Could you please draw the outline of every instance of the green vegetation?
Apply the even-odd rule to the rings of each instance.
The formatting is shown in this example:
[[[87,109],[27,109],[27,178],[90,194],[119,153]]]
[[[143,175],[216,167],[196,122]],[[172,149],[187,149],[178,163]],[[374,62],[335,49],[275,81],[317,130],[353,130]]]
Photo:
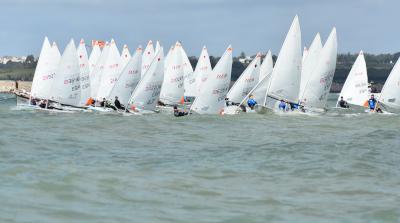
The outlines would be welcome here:
[[[0,64],[0,80],[16,80],[31,81],[33,78],[34,73],[37,62],[35,60],[33,55],[29,55],[23,63],[12,62],[10,61],[5,64]]]

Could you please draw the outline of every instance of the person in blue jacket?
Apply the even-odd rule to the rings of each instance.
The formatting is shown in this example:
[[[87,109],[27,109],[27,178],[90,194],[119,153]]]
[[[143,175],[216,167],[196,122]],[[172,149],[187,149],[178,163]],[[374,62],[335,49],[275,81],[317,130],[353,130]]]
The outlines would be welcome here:
[[[286,111],[286,103],[283,99],[281,100],[280,101],[279,106],[279,110]]]
[[[378,106],[377,108],[378,104],[377,106],[377,100],[375,99],[373,94],[371,94],[371,96],[369,100],[368,101],[369,108],[371,112],[377,111],[376,112],[382,113],[382,111]]]
[[[254,95],[250,95],[248,100],[247,103],[249,107],[249,108],[253,110],[255,106],[257,103],[253,96]]]

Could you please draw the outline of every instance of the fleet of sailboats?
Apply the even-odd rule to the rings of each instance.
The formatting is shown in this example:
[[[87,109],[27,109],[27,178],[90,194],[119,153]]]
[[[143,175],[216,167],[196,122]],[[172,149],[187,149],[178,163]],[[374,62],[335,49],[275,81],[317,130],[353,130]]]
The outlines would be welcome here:
[[[79,107],[83,109],[91,106],[107,107],[114,99],[119,101],[114,110],[128,112],[157,112],[159,107],[183,105],[190,106],[190,112],[200,114],[236,114],[240,111],[249,111],[254,110],[259,113],[274,112],[280,111],[282,103],[286,103],[291,110],[305,112],[324,112],[327,108],[326,103],[336,67],[337,49],[337,41],[336,28],[333,28],[324,45],[318,32],[308,48],[303,48],[299,18],[295,16],[274,65],[271,50],[263,57],[259,52],[231,87],[232,47],[228,47],[214,68],[212,68],[207,48],[203,47],[194,70],[180,41],[172,45],[164,59],[164,50],[158,40],[155,47],[150,39],[144,50],[139,45],[132,56],[127,45],[124,45],[120,54],[114,39],[102,46],[94,40],[89,57],[87,50],[87,46],[82,38],[77,47],[72,39],[61,55],[56,43],[51,44],[46,36],[44,40],[29,96],[30,99],[47,100],[65,106]],[[361,50],[350,72],[337,101],[344,100],[350,105],[366,107],[370,96],[366,64],[363,52]],[[400,63],[398,60],[385,84],[376,102],[389,110],[400,110]],[[255,107],[248,105],[249,98],[257,102]]]

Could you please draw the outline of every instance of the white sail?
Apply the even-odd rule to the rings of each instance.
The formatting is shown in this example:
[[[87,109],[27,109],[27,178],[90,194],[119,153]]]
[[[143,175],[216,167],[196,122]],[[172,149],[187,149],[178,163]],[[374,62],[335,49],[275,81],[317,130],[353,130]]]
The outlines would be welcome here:
[[[51,88],[51,92],[52,96],[50,99],[63,104],[75,106],[79,106],[81,101],[80,92],[80,70],[78,56],[77,52],[76,47],[72,39],[67,46],[63,53],[55,75],[54,82]]]
[[[298,16],[296,16],[293,21],[285,40],[281,49],[273,70],[270,85],[267,93],[270,97],[289,100],[289,101],[296,102],[298,101],[298,96],[300,85],[302,53],[301,42],[301,34]]]
[[[85,43],[83,39],[81,39],[80,43],[77,50],[78,58],[80,68],[80,72],[81,96],[81,105],[85,105],[88,98],[90,97],[91,93],[90,85],[89,64],[87,52]]]
[[[50,44],[47,37],[45,37],[40,54],[33,79],[31,91],[31,96],[35,98],[48,99],[51,97],[51,86],[53,85],[55,74],[60,58],[58,49],[53,48]]]
[[[218,114],[223,111],[225,104],[225,97],[228,92],[231,79],[232,61],[232,50],[231,46],[229,46],[212,71],[208,76],[207,80],[202,86],[201,92],[196,98],[191,107],[191,110],[197,113],[202,114]]]
[[[322,47],[321,38],[319,33],[317,33],[309,49],[306,54],[306,55],[305,59],[303,54],[303,64],[301,72],[301,78],[299,96],[303,95],[304,93],[305,88],[311,76],[313,71],[317,65]]]
[[[128,47],[125,43],[124,47],[123,45],[123,49],[121,53],[120,67],[120,71],[122,71],[130,60],[131,59],[131,55]]]
[[[160,95],[160,99],[163,103],[171,105],[179,103],[181,98],[184,94],[184,78],[183,73],[181,43],[177,42],[171,52],[168,58],[168,63],[165,68],[164,80],[162,86]]]
[[[368,99],[369,96],[368,91],[368,80],[366,63],[365,61],[363,52],[361,51],[358,56],[349,73],[338,98],[338,102],[342,96],[347,103],[360,106],[364,106],[364,104]]]
[[[96,65],[98,60],[100,57],[101,53],[102,53],[98,44],[95,44],[92,49],[91,53],[89,57],[89,72],[92,73]]]
[[[106,98],[109,96],[111,91],[118,79],[120,71],[119,65],[120,59],[120,55],[118,49],[114,40],[112,39],[110,43],[109,50],[105,64],[101,74],[101,79],[99,87],[97,94],[97,98],[99,99]]]
[[[56,42],[53,42],[52,46],[51,46],[54,57],[53,60],[54,58],[54,60],[59,62],[60,58],[61,60],[61,55],[57,45]]]
[[[142,59],[141,76],[143,77],[146,72],[149,68],[150,67],[150,63],[153,61],[154,57],[154,50],[152,41],[150,40],[147,45],[143,53]]]
[[[153,52],[157,53],[158,51],[158,49],[159,51],[161,47],[159,41],[157,41],[156,44],[155,51]]]
[[[301,98],[302,103],[304,104],[306,108],[319,110],[321,109],[325,109],[328,95],[330,90],[334,75],[336,66],[337,52],[337,45],[336,28],[333,28],[320,54],[317,66],[314,69],[305,88],[304,94]]]
[[[117,95],[119,100],[122,104],[127,104],[130,97],[133,91],[140,80],[141,76],[141,72],[140,71],[141,67],[142,51],[143,51],[140,45],[136,50],[134,54],[128,63],[119,75],[118,80],[111,91],[111,92],[107,99],[114,100]]]
[[[197,63],[195,68],[193,76],[197,77],[196,78],[197,86],[197,92],[195,96],[199,95],[203,84],[205,83],[208,77],[212,70],[211,64],[208,52],[206,47],[204,46],[200,55]]]
[[[308,48],[306,47],[304,47],[303,51],[302,60],[303,64],[304,63],[306,56],[307,58],[308,52]]]
[[[168,60],[174,48],[174,44],[173,46],[171,46],[167,54],[164,59],[164,71],[165,73],[167,66],[168,68]]]
[[[229,91],[226,97],[232,102],[239,103],[243,100],[255,86],[258,82],[258,80],[260,73],[260,63],[261,55],[262,54],[258,53],[251,63],[250,63]]]
[[[164,69],[163,58],[163,49],[162,46],[156,55],[151,63],[149,68],[139,82],[131,96],[128,104],[129,104],[128,108],[132,109],[133,106],[134,108],[133,110],[137,109],[151,111],[155,110],[157,103],[159,99],[161,87],[163,82],[164,76],[163,67]]]
[[[105,45],[105,46],[101,52],[101,54],[97,61],[97,62],[93,70],[90,74],[91,86],[91,97],[95,99],[97,99],[97,93],[99,89],[100,84],[102,77],[103,76],[101,76],[105,67],[105,64],[108,57],[110,45],[108,42]]]
[[[184,76],[184,95],[187,96],[191,97],[195,97],[197,93],[197,88],[196,77],[193,68],[187,55],[183,47],[181,47],[182,61],[183,70]]]
[[[268,51],[268,52],[265,57],[262,64],[261,64],[260,68],[260,72],[258,80],[258,82],[262,81],[264,78],[265,77],[271,74],[273,69],[273,61],[271,51]]]
[[[395,65],[389,75],[383,87],[380,95],[378,99],[378,101],[387,106],[390,108],[393,108],[397,110],[400,109],[400,60],[398,59]]]

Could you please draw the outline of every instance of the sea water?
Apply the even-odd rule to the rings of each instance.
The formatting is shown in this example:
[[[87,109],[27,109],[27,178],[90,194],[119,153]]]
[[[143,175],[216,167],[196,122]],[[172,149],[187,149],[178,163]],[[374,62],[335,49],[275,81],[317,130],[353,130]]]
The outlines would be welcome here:
[[[0,222],[32,222],[43,223],[66,222],[230,222],[400,222],[400,116],[361,113],[342,114],[334,109],[323,115],[273,115],[244,114],[233,116],[204,116],[196,115],[178,118],[169,113],[139,116],[129,116],[89,113],[76,113],[72,114],[16,110],[14,96],[0,94]],[[330,95],[329,107],[334,106],[337,95]]]

